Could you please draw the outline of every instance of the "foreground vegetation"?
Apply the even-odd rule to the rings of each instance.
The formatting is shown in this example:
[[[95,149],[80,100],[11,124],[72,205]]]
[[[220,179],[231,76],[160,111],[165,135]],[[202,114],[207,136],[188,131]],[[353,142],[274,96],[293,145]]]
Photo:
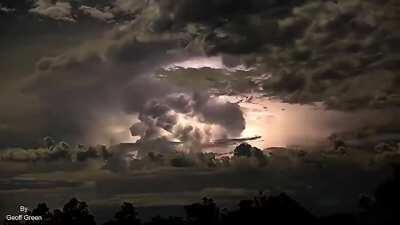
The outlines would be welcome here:
[[[253,199],[244,200],[240,201],[236,209],[220,209],[212,198],[203,197],[202,202],[184,206],[186,215],[184,218],[178,217],[167,217],[155,216],[149,221],[142,222],[139,218],[136,208],[130,203],[124,202],[113,218],[103,225],[196,225],[205,224],[214,225],[237,224],[339,224],[399,224],[400,220],[400,209],[399,205],[400,199],[400,166],[395,166],[394,175],[379,185],[371,197],[366,195],[359,197],[359,209],[351,213],[341,213],[320,217],[314,215],[285,193],[275,196],[266,196],[261,191],[259,195]],[[45,203],[40,203],[35,209],[27,214],[31,216],[40,216],[44,219],[40,221],[26,222],[4,221],[4,225],[96,225],[95,218],[90,212],[88,204],[75,198],[73,198],[60,209],[55,209],[52,213]]]

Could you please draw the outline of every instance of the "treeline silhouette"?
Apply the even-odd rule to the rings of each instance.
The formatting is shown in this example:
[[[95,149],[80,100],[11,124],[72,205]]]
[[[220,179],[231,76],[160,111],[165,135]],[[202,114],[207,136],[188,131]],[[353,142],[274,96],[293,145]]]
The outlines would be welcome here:
[[[364,225],[376,225],[385,224],[389,225],[400,224],[400,168],[398,165],[394,171],[394,175],[379,185],[374,192],[372,197],[365,196],[361,196],[359,202],[360,209],[355,212],[349,213],[341,213],[320,217],[315,216],[293,199],[284,193],[276,196],[267,196],[261,192],[258,196],[253,199],[239,201],[237,209],[230,210],[219,208],[212,198],[203,198],[202,202],[184,206],[186,217],[164,217],[158,216],[154,217],[149,221],[144,222],[139,219],[137,209],[130,203],[123,203],[121,207],[111,220],[102,225],[221,225],[244,224],[260,225],[263,224],[304,224],[327,225],[349,224]],[[64,206],[62,210],[56,209],[52,213],[44,202],[40,204],[28,214],[34,216],[42,216],[43,221],[34,221],[22,222],[4,221],[4,225],[96,225],[94,216],[89,213],[88,205],[84,202],[73,198]]]

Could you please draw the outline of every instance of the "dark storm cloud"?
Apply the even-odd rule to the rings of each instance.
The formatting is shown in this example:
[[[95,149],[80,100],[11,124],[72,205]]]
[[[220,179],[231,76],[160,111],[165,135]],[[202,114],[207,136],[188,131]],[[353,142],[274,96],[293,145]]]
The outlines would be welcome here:
[[[279,1],[234,1],[230,0],[210,1],[191,0],[187,1],[102,1],[96,5],[89,1],[78,4],[73,1],[56,1],[38,0],[31,10],[59,19],[80,21],[75,15],[78,8],[89,10],[92,15],[105,16],[99,12],[110,13],[117,17],[125,13],[134,15],[134,17],[124,17],[129,23],[117,26],[110,33],[81,47],[58,56],[44,58],[37,63],[37,71],[22,84],[25,96],[36,98],[34,113],[41,115],[37,133],[63,135],[68,139],[83,141],[88,125],[98,122],[92,115],[106,109],[122,109],[128,113],[140,112],[148,100],[177,91],[172,85],[153,80],[145,76],[159,67],[187,56],[177,54],[175,50],[185,48],[196,53],[233,55],[244,63],[254,66],[260,71],[273,73],[273,78],[263,81],[263,90],[286,101],[305,103],[320,101],[335,109],[356,109],[360,107],[387,108],[399,105],[398,80],[398,33],[397,6],[395,1],[388,0],[378,3],[374,1]],[[196,107],[206,122],[220,124],[228,129],[240,131],[243,127],[242,118],[234,105],[220,106],[209,101],[206,108]],[[161,126],[168,129],[176,120],[170,115]],[[11,125],[2,121],[2,128]],[[227,63],[240,64],[236,61]]]
[[[164,40],[139,40],[133,36],[125,39],[116,41],[105,40],[106,47],[98,47],[95,42],[91,47],[79,49],[70,53],[54,57],[47,57],[40,60],[37,64],[37,69],[35,73],[16,86],[16,90],[4,90],[15,97],[16,103],[31,102],[18,109],[28,108],[32,105],[31,109],[23,113],[25,118],[32,118],[29,123],[25,123],[7,120],[7,114],[2,119],[2,130],[15,131],[14,135],[3,136],[2,138],[7,139],[7,143],[17,142],[18,135],[29,136],[24,133],[32,131],[36,139],[49,135],[76,142],[85,142],[90,141],[85,136],[89,131],[87,130],[90,126],[99,122],[97,115],[103,111],[117,111],[124,110],[128,113],[137,112],[148,99],[169,90],[167,86],[142,75],[149,73],[157,67],[174,59],[174,55],[167,53],[168,49],[175,47],[175,40],[168,41]],[[139,99],[126,104],[124,99],[128,96]],[[15,107],[8,100],[1,103],[8,107]],[[7,138],[16,135],[13,139]],[[147,91],[153,89],[158,91]],[[136,82],[131,81],[137,78]]]
[[[338,4],[331,2],[324,3],[312,2],[294,9],[291,16],[279,21],[280,28],[292,35],[294,34],[293,45],[286,49],[278,47],[273,53],[277,55],[285,68],[282,72],[278,72],[278,77],[291,83],[294,78],[298,85],[292,90],[297,92],[282,95],[290,101],[325,101],[327,105],[337,109],[354,109],[363,107],[380,108],[398,106],[397,98],[398,94],[395,81],[400,67],[392,66],[399,51],[389,46],[388,38],[397,35],[395,27],[399,27],[391,8],[396,8],[394,1],[387,1],[382,5],[372,1],[339,1]],[[275,89],[276,85],[272,81],[267,81],[264,87],[279,93],[287,87]],[[265,60],[271,60],[268,56]]]
[[[66,140],[76,139],[85,142],[85,134],[89,125],[98,122],[96,116],[99,112],[126,109],[127,113],[139,111],[142,102],[151,97],[157,96],[157,91],[151,92],[146,90],[157,89],[161,93],[169,88],[164,88],[165,84],[160,84],[156,81],[151,81],[152,78],[140,77],[150,72],[159,66],[172,60],[180,54],[170,55],[167,51],[176,47],[178,38],[173,36],[169,39],[142,38],[128,33],[128,37],[118,40],[104,40],[104,46],[99,46],[95,43],[91,46],[82,48],[71,53],[49,58],[44,58],[37,63],[37,70],[24,84],[23,90],[25,95],[36,96],[39,102],[40,111],[46,118],[42,128],[49,135],[58,137],[63,135]],[[131,104],[125,106],[124,95],[139,99]],[[137,92],[147,87],[143,92]],[[137,78],[137,82],[131,82]],[[62,114],[63,119],[59,120]],[[137,93],[141,95],[140,99]]]
[[[165,1],[158,3],[161,10],[160,16],[164,21],[166,16],[171,22],[170,29],[184,28],[194,37],[195,41],[189,46],[198,45],[208,54],[229,53],[241,54],[245,62],[258,66],[269,68],[273,71],[276,78],[265,82],[264,89],[288,101],[297,102],[323,101],[333,108],[350,109],[361,107],[384,107],[397,106],[397,89],[394,84],[398,73],[398,50],[396,42],[399,24],[396,14],[398,7],[394,1],[355,1],[289,1],[281,3],[250,1],[243,3],[231,1]],[[379,75],[379,79],[372,79]]]
[[[180,0],[176,1],[170,0],[165,1],[156,1],[162,12],[169,15],[170,19],[179,23],[206,21],[208,22],[215,23],[213,20],[219,19],[224,17],[241,16],[238,14],[258,13],[267,9],[272,8],[276,10],[282,9],[282,11],[286,11],[302,1],[297,1],[285,0],[278,3],[275,1],[249,0],[251,1],[240,2],[232,0],[207,0],[203,1],[199,0],[188,0],[190,1]]]
[[[179,44],[177,43],[178,39],[172,40],[157,40],[157,39],[141,41],[137,37],[133,36],[122,42],[116,44],[109,48],[106,54],[107,57],[116,62],[123,63],[144,63],[149,64],[149,59],[156,60],[162,56],[166,56],[166,50],[171,49],[178,48]],[[164,50],[164,52],[161,51]]]
[[[207,96],[199,94],[194,96],[195,106],[195,111],[200,112],[203,117],[205,121],[212,123],[220,124],[221,125],[234,135],[239,135],[245,128],[245,121],[239,105],[232,103],[222,103],[215,99],[211,99]]]
[[[173,87],[145,76],[158,67],[178,59],[183,56],[176,49],[181,48],[187,36],[179,33],[151,34],[144,33],[133,24],[126,27],[127,31],[114,40],[114,35],[117,30],[113,31],[97,43],[90,44],[83,49],[55,57],[44,58],[37,63],[37,71],[28,81],[24,89],[25,94],[34,94],[39,98],[41,109],[47,117],[47,123],[55,129],[49,135],[58,136],[63,133],[68,138],[70,133],[77,137],[85,135],[87,127],[92,123],[96,123],[96,119],[92,115],[106,108],[122,109],[129,113],[139,112],[148,100],[172,91]],[[206,121],[219,124],[231,129],[235,134],[244,129],[243,118],[241,114],[233,120],[221,114],[228,113],[233,115],[241,110],[231,104],[223,107],[205,98],[206,105],[196,105],[196,110],[204,111],[202,115]],[[164,115],[157,125],[168,130],[178,120],[172,115]],[[58,120],[60,115],[64,115],[63,120]],[[105,45],[97,49],[99,44]],[[210,110],[213,106],[216,110]],[[111,41],[108,37],[112,37]]]
[[[124,91],[122,98],[122,102],[123,108],[126,112],[130,113],[134,113],[139,111],[143,109],[145,105],[149,100],[154,99],[171,94],[174,90],[173,88],[167,85],[163,82],[158,80],[152,79],[148,79],[145,77],[139,77],[129,84]]]
[[[9,9],[4,11],[6,11],[13,12],[11,11],[25,12],[34,6],[35,1],[33,0],[22,0],[18,1],[8,0],[3,0],[0,5],[5,9]]]
[[[378,151],[379,146],[385,145],[388,147],[385,151],[393,152],[397,152],[399,150],[400,136],[400,121],[396,115],[399,113],[398,109],[392,109],[394,108],[384,111],[380,110],[372,113],[369,113],[364,116],[363,117],[359,116],[358,120],[362,121],[362,126],[358,128],[336,133],[330,137],[337,140],[342,140],[345,144],[353,148],[364,149],[367,151],[374,152],[377,150],[377,152],[383,152],[379,150]]]

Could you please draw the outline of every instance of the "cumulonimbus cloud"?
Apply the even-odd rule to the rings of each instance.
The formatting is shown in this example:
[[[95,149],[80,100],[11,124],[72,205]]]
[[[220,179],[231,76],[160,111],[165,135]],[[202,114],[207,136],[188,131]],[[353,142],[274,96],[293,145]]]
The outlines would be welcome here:
[[[241,132],[245,129],[245,122],[243,114],[240,108],[237,104],[222,101],[216,98],[210,98],[210,96],[198,94],[190,95],[182,93],[174,93],[163,98],[153,99],[146,103],[144,108],[140,111],[139,116],[140,122],[135,124],[131,127],[132,134],[141,137],[142,141],[159,138],[165,136],[187,143],[189,147],[195,147],[190,145],[195,145],[199,148],[201,144],[209,143],[213,140],[223,138],[240,136]]]
[[[345,110],[363,108],[390,108],[399,106],[398,79],[398,23],[395,16],[396,3],[392,0],[388,0],[379,5],[374,1],[304,1],[263,1],[253,0],[244,2],[232,1],[133,1],[137,4],[118,1],[112,6],[116,9],[119,4],[121,10],[134,12],[135,18],[128,17],[124,24],[118,25],[111,31],[97,40],[92,41],[83,47],[55,57],[42,59],[37,65],[37,71],[19,86],[29,98],[35,98],[35,114],[43,115],[38,131],[56,136],[63,135],[72,139],[85,135],[87,123],[96,123],[92,115],[105,108],[117,108],[133,114],[141,112],[150,99],[182,91],[166,81],[154,81],[147,76],[156,68],[185,56],[178,56],[177,51],[184,49],[191,53],[211,55],[216,54],[225,54],[234,55],[243,63],[253,66],[263,72],[273,71],[273,78],[261,81],[262,92],[290,102],[299,103],[323,102],[331,108]],[[235,106],[215,104],[211,107],[194,107],[208,123],[216,123],[234,131],[240,125],[241,117],[237,116],[238,125],[219,115],[235,110]],[[37,7],[48,8],[48,1],[40,1]],[[168,122],[162,125],[167,128],[175,120],[169,115]],[[138,84],[142,83],[148,84],[145,89]],[[131,100],[133,95],[137,96],[135,101]],[[67,1],[59,1],[65,5]]]

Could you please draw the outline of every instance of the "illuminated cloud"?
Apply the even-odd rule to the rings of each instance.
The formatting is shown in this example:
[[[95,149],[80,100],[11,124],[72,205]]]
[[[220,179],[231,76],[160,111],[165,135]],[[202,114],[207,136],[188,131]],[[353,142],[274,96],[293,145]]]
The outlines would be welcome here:
[[[38,0],[36,4],[36,7],[31,9],[30,12],[39,14],[40,15],[44,16],[49,17],[56,20],[60,20],[72,22],[76,22],[72,15],[72,9],[71,4],[67,1],[54,1],[56,2],[49,0]]]
[[[97,19],[104,21],[108,21],[113,19],[114,17],[114,16],[111,12],[103,11],[100,10],[92,7],[81,5],[83,6],[80,6],[79,10],[83,12],[84,14],[94,18]]]
[[[187,93],[189,89],[200,89],[207,94],[240,94],[251,92],[268,95],[290,103],[306,103],[321,102],[335,110],[384,109],[399,106],[397,73],[398,49],[398,25],[395,14],[396,2],[388,0],[379,5],[374,1],[296,1],[263,1],[253,0],[244,2],[230,1],[128,1],[102,2],[96,6],[87,2],[78,5],[63,1],[52,2],[40,0],[30,9],[63,20],[74,19],[80,24],[76,10],[80,8],[89,12],[106,13],[109,19],[113,15],[118,24],[112,25],[110,31],[62,54],[45,54],[37,63],[37,70],[21,82],[16,80],[6,91],[11,95],[18,96],[18,102],[27,103],[18,113],[28,118],[36,118],[36,123],[32,120],[24,124],[19,124],[17,119],[1,121],[2,126],[13,133],[0,139],[11,140],[10,136],[29,133],[63,136],[70,140],[81,142],[96,138],[85,138],[95,129],[93,124],[101,124],[99,115],[123,112],[134,115],[141,112],[150,99],[162,98],[171,93]],[[220,114],[231,109],[217,105],[204,109],[202,116],[219,117],[210,121],[235,130],[239,125],[224,121]],[[191,76],[160,79],[152,75],[161,69],[173,65],[183,68],[166,71],[171,74],[194,74],[194,72],[211,75],[197,79],[194,86]],[[168,115],[167,122],[160,125],[166,128],[175,122],[172,115]],[[229,70],[238,66],[252,70]],[[197,68],[206,63],[211,69]],[[201,57],[208,58],[209,62],[200,62]],[[12,108],[13,104],[5,102],[5,106]],[[124,13],[135,16],[125,17]]]
[[[199,150],[201,144],[209,143],[213,140],[230,137],[235,137],[240,136],[241,132],[245,129],[245,121],[239,106],[235,104],[211,98],[205,95],[194,94],[193,96],[185,94],[172,94],[162,98],[154,99],[145,104],[144,108],[139,114],[139,118],[140,122],[132,126],[131,130],[133,134],[141,136],[141,141],[145,141],[162,137],[169,137],[171,141],[175,139],[184,143],[188,150]]]

